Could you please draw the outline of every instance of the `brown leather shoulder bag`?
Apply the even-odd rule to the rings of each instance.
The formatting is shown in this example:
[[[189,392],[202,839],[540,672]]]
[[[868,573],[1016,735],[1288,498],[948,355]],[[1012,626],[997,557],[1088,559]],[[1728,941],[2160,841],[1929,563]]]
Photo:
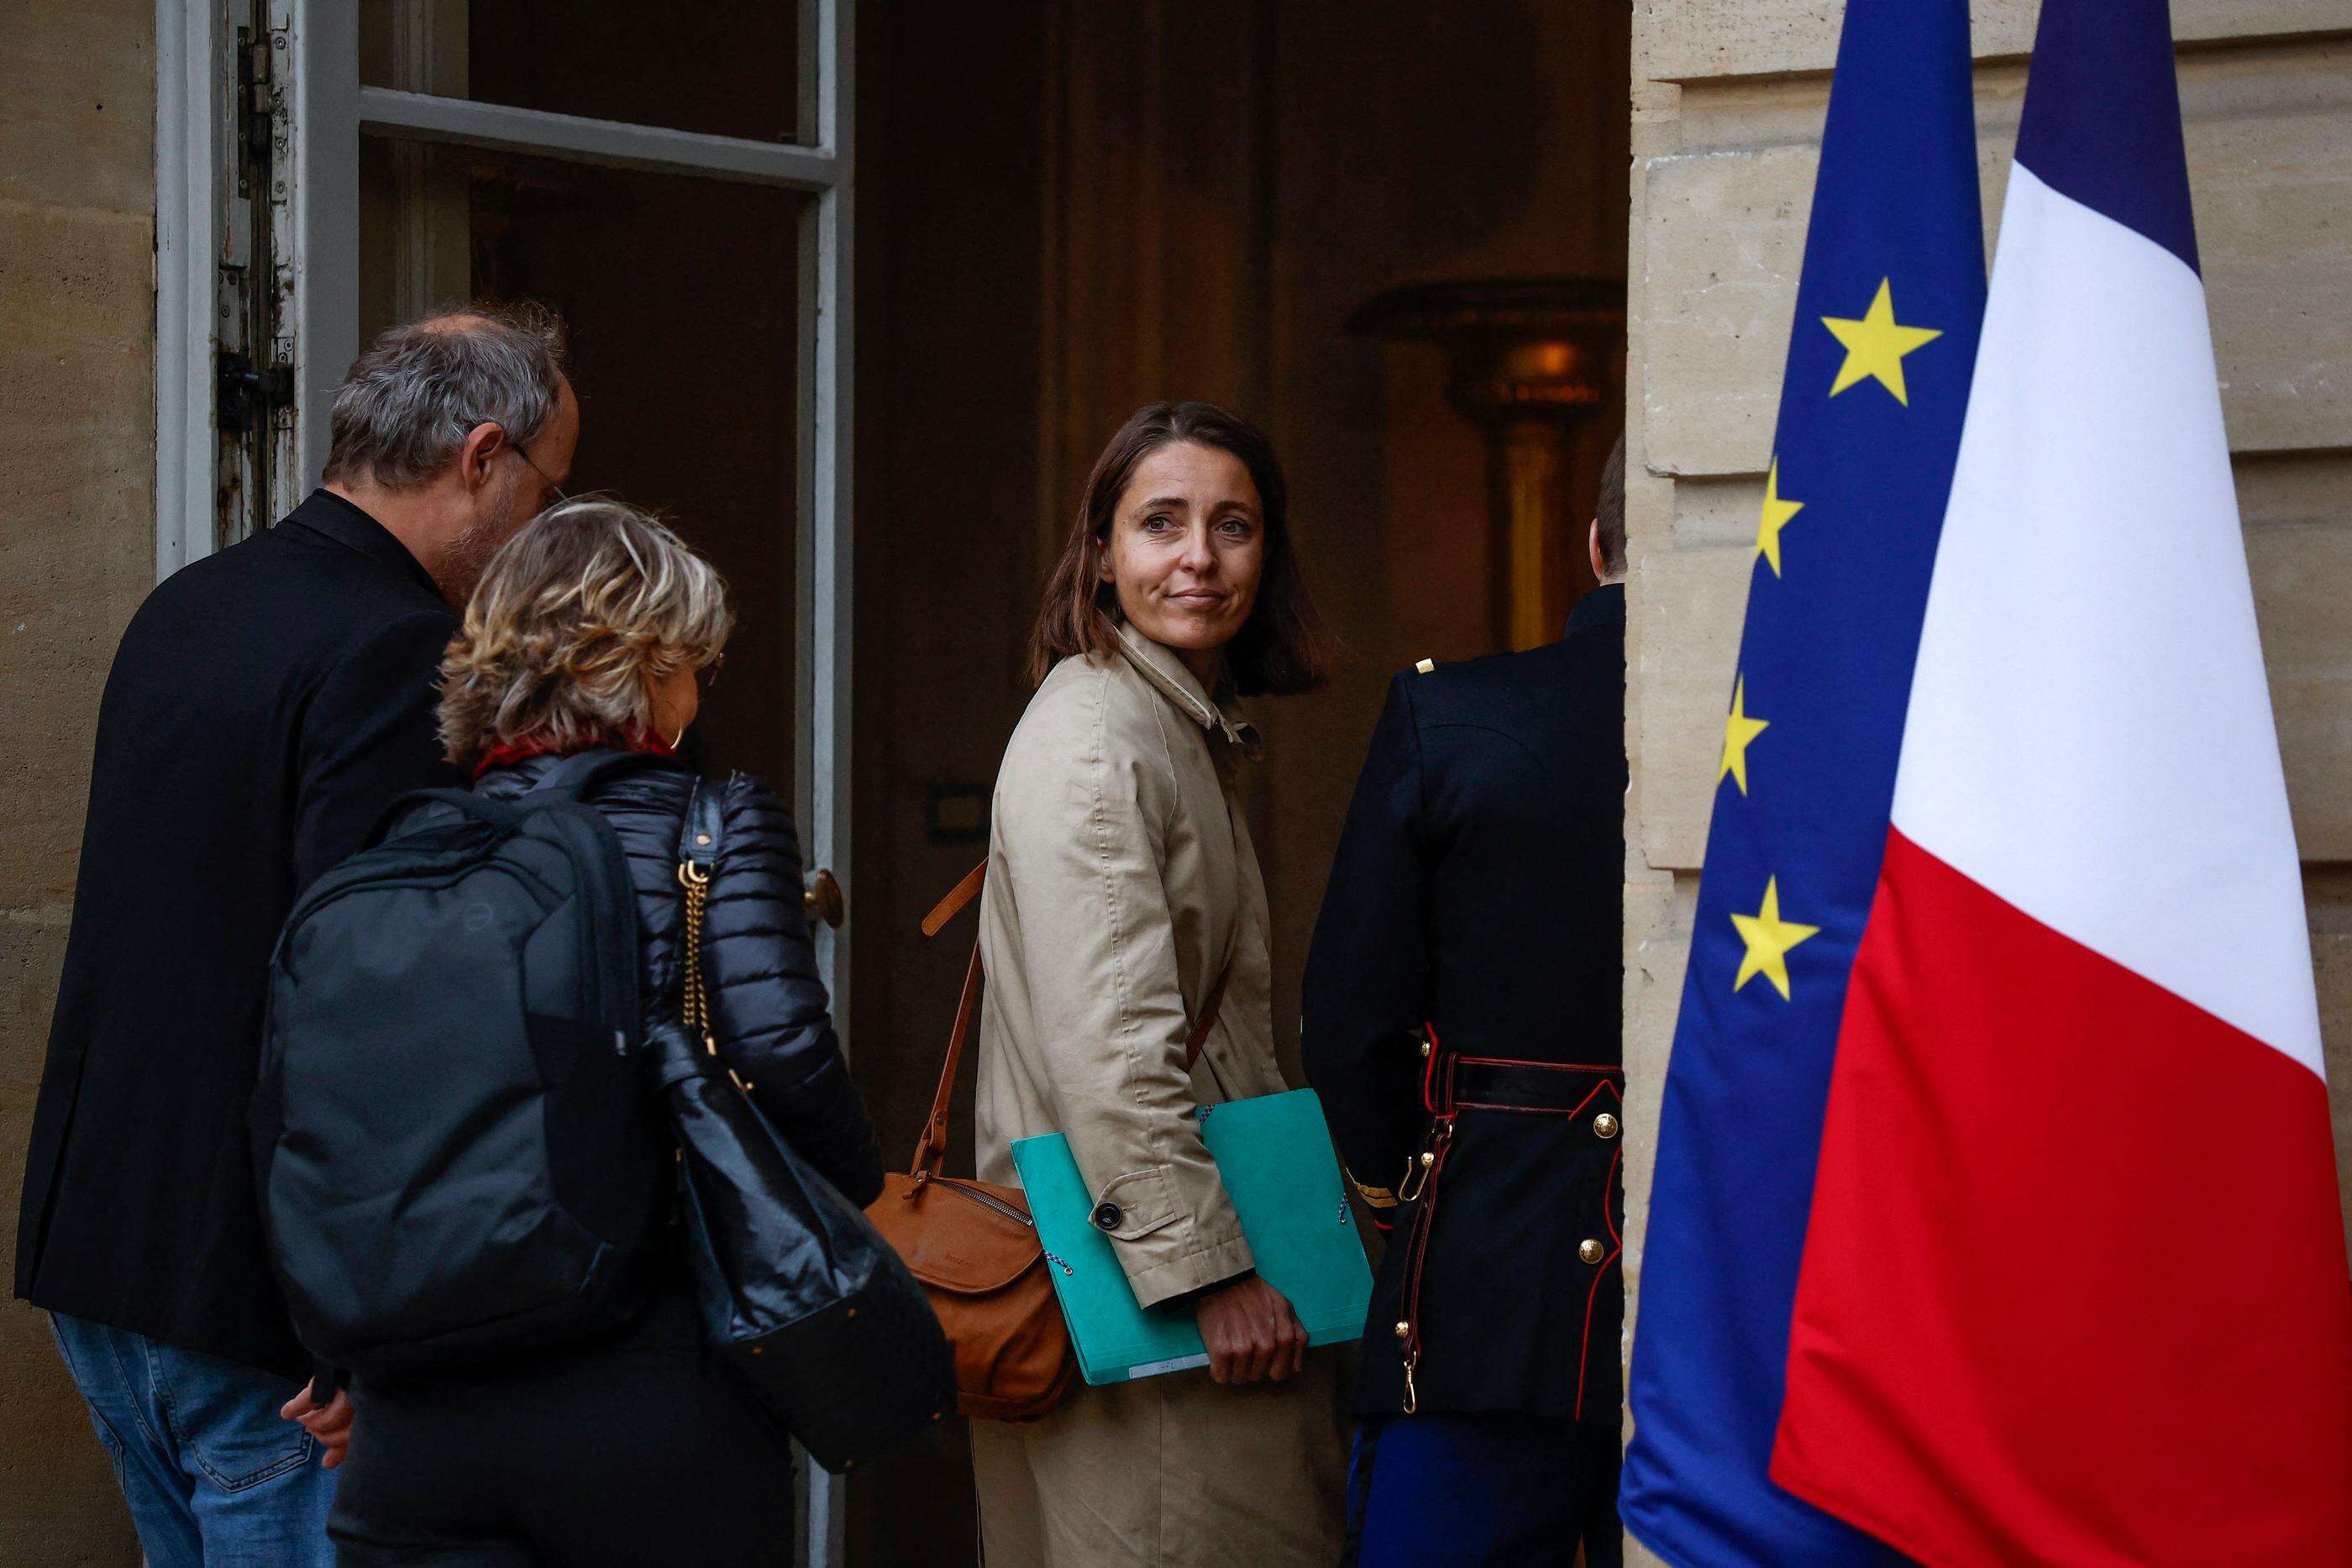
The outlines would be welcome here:
[[[1025,1420],[1042,1417],[1061,1404],[1076,1372],[1076,1357],[1048,1271],[1049,1264],[1020,1188],[943,1176],[951,1095],[960,1062],[974,1020],[983,975],[975,938],[932,1105],[908,1173],[886,1175],[884,1191],[866,1213],[922,1285],[954,1352],[960,1410],[976,1418]],[[985,876],[985,863],[966,876],[924,919],[924,934],[932,936],[978,894]],[[1226,981],[1222,974],[1187,1041],[1187,1068],[1197,1059],[1216,1016]]]

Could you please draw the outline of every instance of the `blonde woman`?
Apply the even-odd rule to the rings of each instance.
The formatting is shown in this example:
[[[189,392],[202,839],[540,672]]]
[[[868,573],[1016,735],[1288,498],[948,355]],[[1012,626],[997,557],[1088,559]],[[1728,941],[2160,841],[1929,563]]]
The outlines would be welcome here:
[[[1192,1312],[1212,1359],[1209,1368],[1073,1391],[1066,1406],[1034,1424],[974,1423],[973,1446],[989,1568],[1327,1568],[1339,1554],[1343,1473],[1333,1353],[1309,1353],[1291,1303],[1263,1280],[1199,1131],[1200,1106],[1284,1090],[1272,1043],[1267,903],[1239,790],[1256,738],[1234,697],[1307,691],[1322,678],[1317,624],[1289,538],[1283,473],[1267,439],[1240,416],[1202,402],[1147,407],[1124,425],[1097,461],[1037,622],[1031,674],[1040,685],[1006,751],[997,783],[980,933],[987,982],[976,1082],[979,1176],[1011,1184],[1013,1139],[1063,1132],[1137,1301]],[[1192,1025],[1215,1016],[1196,1067],[1184,1060]]]
[[[606,1337],[467,1374],[360,1381],[354,1438],[330,1523],[344,1568],[423,1563],[782,1565],[792,1562],[793,1490],[788,1437],[751,1403],[704,1345],[681,1255],[641,1317]],[[516,797],[569,754],[602,747],[669,755],[698,710],[698,678],[715,667],[733,622],[719,575],[666,527],[625,504],[593,498],[565,502],[533,519],[491,559],[442,664],[441,736],[449,760],[473,772],[480,794]],[[760,781],[738,774],[725,788],[725,831],[707,908],[704,963],[719,1052],[786,1136],[856,1204],[871,1202],[882,1186],[877,1155],[835,1040],[804,921],[796,835],[782,803]],[[647,1022],[678,1007],[682,904],[675,876],[677,842],[694,776],[669,762],[616,778],[591,793],[626,849],[636,890]]]

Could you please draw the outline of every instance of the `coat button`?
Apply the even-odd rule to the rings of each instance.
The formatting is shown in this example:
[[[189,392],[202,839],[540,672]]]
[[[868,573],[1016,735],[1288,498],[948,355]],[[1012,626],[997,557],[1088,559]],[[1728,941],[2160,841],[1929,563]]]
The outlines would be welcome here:
[[[1394,1326],[1395,1337],[1401,1341],[1410,1338],[1412,1326],[1409,1321],[1400,1321]]]
[[[1601,1242],[1595,1239],[1586,1239],[1580,1242],[1578,1250],[1580,1260],[1587,1264],[1599,1264],[1605,1255],[1605,1249]]]
[[[1618,1117],[1606,1112],[1597,1114],[1592,1122],[1593,1130],[1598,1137],[1603,1140],[1613,1139],[1621,1129]]]
[[[1123,1215],[1119,1207],[1114,1203],[1105,1202],[1097,1207],[1092,1217],[1094,1225],[1106,1231],[1115,1231],[1122,1222]]]

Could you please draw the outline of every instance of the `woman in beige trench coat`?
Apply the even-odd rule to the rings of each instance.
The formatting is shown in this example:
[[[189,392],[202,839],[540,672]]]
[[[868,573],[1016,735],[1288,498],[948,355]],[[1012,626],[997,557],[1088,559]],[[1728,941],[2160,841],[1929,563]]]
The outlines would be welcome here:
[[[1012,1140],[1063,1132],[1139,1302],[1189,1304],[1198,1316],[1212,1367],[1073,1392],[1064,1406],[1037,1423],[975,1422],[973,1446],[988,1568],[1329,1568],[1340,1551],[1344,1478],[1335,1352],[1308,1352],[1290,1305],[1262,1280],[1198,1129],[1197,1106],[1285,1090],[1273,1051],[1266,898],[1235,782],[1258,745],[1233,695],[1305,691],[1322,676],[1315,620],[1289,546],[1282,472],[1265,438],[1239,417],[1202,402],[1145,408],[1116,435],[1097,465],[1032,643],[1037,691],[1008,747],[995,791],[981,936],[986,979],[978,1061],[977,1140],[981,1179],[1013,1184]],[[1223,974],[1222,1000],[1195,1069],[1185,1071],[1185,1042]]]

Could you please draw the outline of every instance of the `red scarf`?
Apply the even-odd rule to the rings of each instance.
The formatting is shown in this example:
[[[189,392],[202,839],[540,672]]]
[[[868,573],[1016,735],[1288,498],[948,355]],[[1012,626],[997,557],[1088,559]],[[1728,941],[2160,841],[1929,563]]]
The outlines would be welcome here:
[[[611,747],[664,756],[675,756],[673,745],[648,730],[632,741],[615,741],[607,736],[564,743],[544,736],[501,743],[484,751],[472,774],[476,781],[493,769],[511,767],[531,758],[546,755],[564,756],[595,748]]]

